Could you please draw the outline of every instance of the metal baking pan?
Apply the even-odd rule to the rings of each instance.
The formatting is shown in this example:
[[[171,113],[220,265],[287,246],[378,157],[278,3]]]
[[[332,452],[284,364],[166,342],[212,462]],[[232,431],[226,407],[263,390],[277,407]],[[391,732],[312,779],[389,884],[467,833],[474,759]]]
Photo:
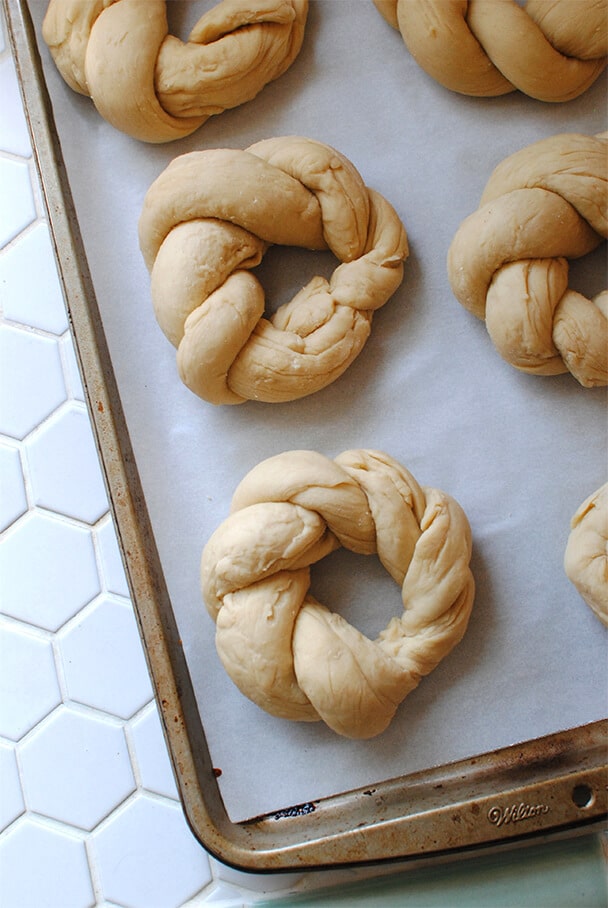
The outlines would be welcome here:
[[[414,772],[333,795],[294,804],[286,803],[265,814],[234,823],[225,808],[169,595],[104,332],[27,3],[23,0],[3,0],[73,336],[129,586],[181,799],[194,835],[210,853],[229,865],[255,872],[352,866],[398,860],[417,862],[455,856],[603,828],[608,812],[607,720],[597,721],[454,762]]]

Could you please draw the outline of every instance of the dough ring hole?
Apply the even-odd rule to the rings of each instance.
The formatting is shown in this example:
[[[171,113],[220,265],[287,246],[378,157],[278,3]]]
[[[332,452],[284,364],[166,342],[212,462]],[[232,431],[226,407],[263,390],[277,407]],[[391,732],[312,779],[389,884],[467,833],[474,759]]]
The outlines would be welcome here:
[[[168,2],[166,6],[166,13],[168,25],[168,33],[183,42],[186,42],[190,33],[203,14],[217,5],[217,0],[204,0],[204,2]]]
[[[604,289],[606,284],[605,277],[607,254],[606,244],[602,244],[581,258],[569,260],[569,284],[572,289],[590,299],[596,298]]]
[[[369,639],[375,639],[399,611],[399,588],[387,572],[376,555],[363,555],[340,548],[311,567],[311,580],[310,593],[317,600],[325,604]]]
[[[316,251],[294,247],[274,246],[268,248],[261,262],[251,270],[265,290],[265,317],[269,318],[283,305],[291,300],[308,281],[312,275],[317,275],[329,281],[339,262],[331,251]]]

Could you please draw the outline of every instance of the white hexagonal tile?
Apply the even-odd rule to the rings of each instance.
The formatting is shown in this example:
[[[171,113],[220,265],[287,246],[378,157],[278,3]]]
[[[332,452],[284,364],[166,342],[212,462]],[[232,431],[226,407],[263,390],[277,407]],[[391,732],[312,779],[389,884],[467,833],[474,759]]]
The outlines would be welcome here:
[[[18,741],[62,701],[51,642],[5,619],[0,619],[0,734],[14,741]]]
[[[19,450],[0,441],[0,531],[4,530],[26,511],[28,506]]]
[[[80,372],[77,361],[72,337],[70,333],[66,333],[60,340],[60,346],[62,353],[64,364],[66,386],[69,392],[69,396],[80,401],[85,401],[85,395]]]
[[[95,530],[99,550],[103,583],[108,591],[128,598],[130,594],[117,540],[116,531],[111,516]]]
[[[5,614],[45,629],[55,631],[99,593],[100,587],[91,533],[87,529],[73,525],[56,517],[33,511],[8,530],[0,549],[0,572],[3,588],[2,608]]]
[[[179,797],[156,704],[154,701],[148,709],[132,723],[131,732],[142,787],[150,791],[176,799]]]
[[[0,197],[2,201],[0,208],[0,247],[4,246],[36,219],[36,213],[29,171],[27,163],[6,158],[0,158]]]
[[[30,471],[33,502],[39,506],[93,524],[108,510],[108,503],[97,451],[88,414],[83,404],[71,403],[58,411],[36,432],[25,442],[25,449]]]
[[[3,904],[17,908],[41,908],[45,906],[51,908],[89,908],[95,901],[84,843],[81,839],[40,822],[28,818],[15,824],[0,842],[0,875]]]
[[[133,908],[176,908],[210,882],[211,876],[207,855],[191,834],[179,804],[142,794],[128,803],[91,836],[103,895],[108,901]]]
[[[136,788],[122,727],[104,718],[63,706],[59,708],[45,723],[35,730],[21,746],[20,756],[24,793],[28,809],[53,819],[85,829],[91,830]]]
[[[130,602],[100,598],[64,630],[59,639],[59,643],[67,691],[71,699],[105,711],[113,715],[128,718],[150,701],[153,693],[136,623]]]
[[[25,808],[18,771],[15,748],[5,743],[0,743],[0,789],[1,793],[0,800],[0,832],[8,826],[24,812]]]
[[[48,331],[57,335],[63,334],[68,329],[68,321],[48,228],[45,223],[39,222],[0,257],[0,283],[3,287],[3,297],[4,315],[6,319]]]
[[[0,325],[0,432],[21,440],[66,399],[66,391],[57,341],[17,327]]]
[[[0,60],[0,85],[2,85],[2,103],[0,107],[0,145],[3,151],[28,158],[31,154],[31,146],[27,124],[23,110],[22,102],[13,61],[10,55],[7,55]]]

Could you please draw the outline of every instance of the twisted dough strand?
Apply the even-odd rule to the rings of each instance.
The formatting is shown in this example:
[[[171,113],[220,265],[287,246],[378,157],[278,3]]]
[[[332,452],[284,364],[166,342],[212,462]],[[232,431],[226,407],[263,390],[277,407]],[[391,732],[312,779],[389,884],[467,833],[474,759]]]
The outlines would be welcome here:
[[[608,294],[604,290],[591,301],[568,288],[568,260],[590,253],[608,234],[607,212],[608,192],[608,135],[561,134],[538,142],[513,154],[495,168],[483,194],[479,209],[463,221],[450,246],[447,265],[451,288],[461,304],[479,318],[485,318],[487,329],[500,355],[519,370],[549,376],[568,371],[585,387],[608,384]]]
[[[299,721],[322,720],[340,735],[356,738],[374,737],[387,727],[400,703],[461,639],[467,627],[474,597],[474,581],[470,571],[471,533],[465,514],[453,498],[436,489],[422,488],[408,471],[387,455],[376,451],[346,451],[333,461],[313,451],[290,451],[267,459],[247,474],[234,493],[230,515],[214,532],[204,548],[201,561],[201,584],[206,607],[216,623],[216,646],[223,665],[242,693],[271,714]],[[310,566],[341,545],[357,553],[376,554],[401,589],[404,610],[373,642],[309,595]]]
[[[148,189],[139,223],[140,246],[151,275],[151,293],[157,321],[177,350],[177,365],[182,380],[195,394],[215,404],[235,404],[251,399],[273,402],[292,400],[320,390],[341,375],[360,352],[369,335],[374,311],[383,305],[400,285],[408,249],[406,232],[394,209],[381,195],[366,186],[353,164],[333,148],[298,136],[263,140],[245,150],[215,149],[187,154],[175,159]],[[340,263],[329,281],[317,276],[269,318],[264,318],[264,290],[250,270],[259,264],[269,244],[292,245],[315,250],[331,249]]]
[[[571,528],[564,556],[564,566],[566,574],[585,601],[603,623],[608,627],[608,482],[584,500],[572,518]]]
[[[517,89],[534,98],[549,102],[567,101],[577,97],[589,88],[605,68],[608,36],[607,22],[608,10],[606,0],[529,0],[523,9],[513,0],[374,0],[375,5],[387,22],[400,32],[409,51],[421,67],[438,82],[453,91],[468,95],[490,97],[502,95]]]
[[[91,97],[99,113],[116,128],[142,141],[157,143],[179,139],[197,130],[209,117],[253,99],[266,84],[284,74],[299,52],[303,41],[309,0],[222,0],[198,20],[186,43],[168,34],[165,0],[50,0],[43,26],[43,36],[63,77],[73,90]]]

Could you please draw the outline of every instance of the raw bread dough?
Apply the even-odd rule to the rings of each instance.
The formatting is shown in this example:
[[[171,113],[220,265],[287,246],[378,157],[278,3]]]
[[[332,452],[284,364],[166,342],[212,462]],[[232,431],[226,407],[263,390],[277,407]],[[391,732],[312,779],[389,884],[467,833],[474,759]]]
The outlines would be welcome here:
[[[564,565],[567,576],[577,589],[583,598],[603,623],[608,627],[608,482],[583,502],[574,515],[571,522],[571,529],[564,557]]]
[[[230,516],[215,531],[204,548],[201,563],[201,586],[207,608],[216,623],[216,646],[223,665],[242,693],[274,716],[303,721],[323,720],[338,734],[353,738],[369,738],[382,732],[390,723],[400,703],[461,639],[467,627],[474,596],[474,580],[470,570],[471,536],[468,520],[457,501],[438,489],[420,487],[414,477],[387,454],[368,450],[349,450],[333,460],[311,450],[283,452],[258,464],[241,482],[234,494]],[[373,642],[309,595],[310,566],[341,545],[356,553],[375,554],[401,589],[403,610]]]
[[[201,17],[185,43],[168,34],[166,0],[51,0],[43,24],[43,36],[63,77],[73,90],[91,97],[99,113],[116,128],[142,141],[159,143],[181,138],[197,130],[209,117],[253,99],[266,84],[284,73],[298,54],[303,41],[309,0],[223,0]]]
[[[400,32],[409,51],[421,67],[439,83],[455,92],[476,96],[499,96],[517,89],[535,99],[551,102],[567,101],[579,96],[598,78],[606,64],[608,33],[608,3],[604,0],[528,0],[523,9],[515,0],[402,0],[374,0],[375,6],[389,23]]]
[[[311,394],[336,380],[357,356],[369,335],[374,311],[383,305],[401,284],[408,247],[405,229],[393,208],[381,195],[366,186],[355,167],[334,148],[309,139],[292,136],[262,140],[245,150],[211,149],[176,157],[147,192],[139,224],[140,246],[151,276],[151,293],[156,316],[164,333],[177,349],[177,365],[182,380],[197,395],[214,404],[237,404],[250,399],[271,402],[291,400]],[[264,317],[264,290],[250,270],[259,264],[269,244],[293,245],[315,250],[330,249],[341,263],[329,281],[318,275],[268,319]]]
[[[448,273],[452,290],[463,306],[485,321],[492,340],[503,358],[521,371],[547,376],[568,371],[585,387],[608,385],[608,291],[603,291],[592,300],[568,288],[568,259],[580,257],[593,250],[608,234],[608,132],[598,136],[563,134],[543,139],[511,155],[495,168],[482,196],[479,208],[460,225],[448,252]]]

